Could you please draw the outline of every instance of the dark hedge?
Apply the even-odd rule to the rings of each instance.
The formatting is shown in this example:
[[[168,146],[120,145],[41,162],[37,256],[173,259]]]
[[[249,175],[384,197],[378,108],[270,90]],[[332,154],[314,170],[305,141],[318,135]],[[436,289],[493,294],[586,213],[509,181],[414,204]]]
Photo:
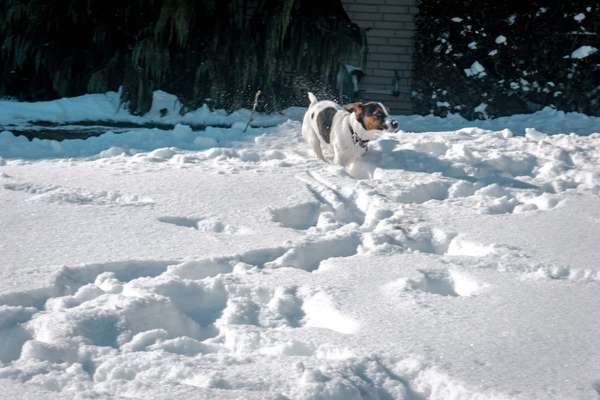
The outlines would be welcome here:
[[[425,114],[445,115],[450,112],[460,114],[468,118],[482,118],[536,111],[548,105],[564,111],[576,111],[600,116],[600,2],[596,0],[499,1],[491,0],[421,0],[416,21],[417,26],[413,99],[417,112]],[[583,58],[572,58],[572,53],[583,46],[589,46],[599,50]],[[583,47],[580,52],[587,53]]]
[[[256,89],[262,89],[263,109],[280,109],[289,105],[306,104],[306,87],[321,87],[332,92],[339,61],[349,54],[360,53],[364,40],[364,33],[348,19],[340,0],[100,0],[1,0],[0,5],[0,96],[10,96],[26,100],[43,100],[122,88],[122,101],[133,113],[142,114],[150,109],[153,90],[160,89],[177,95],[187,109],[206,103],[228,109],[251,106]]]

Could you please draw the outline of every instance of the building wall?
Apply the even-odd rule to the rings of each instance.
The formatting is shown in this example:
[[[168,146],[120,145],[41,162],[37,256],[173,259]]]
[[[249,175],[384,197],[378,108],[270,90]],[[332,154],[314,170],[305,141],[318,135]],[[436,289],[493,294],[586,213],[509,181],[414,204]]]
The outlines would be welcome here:
[[[342,0],[345,9],[351,20],[362,28],[367,29],[368,53],[365,75],[360,84],[361,94],[364,100],[375,100],[383,102],[393,114],[408,114],[413,112],[410,96],[413,68],[414,34],[415,29],[414,18],[417,12],[417,0]],[[397,98],[391,95],[394,78],[394,71],[398,71],[400,79],[400,94]]]

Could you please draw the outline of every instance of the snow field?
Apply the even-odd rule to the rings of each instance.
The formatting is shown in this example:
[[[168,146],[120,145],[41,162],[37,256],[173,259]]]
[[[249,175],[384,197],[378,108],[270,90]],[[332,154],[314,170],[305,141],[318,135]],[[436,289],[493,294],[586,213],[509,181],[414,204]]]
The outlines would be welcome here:
[[[13,157],[20,145],[3,151],[0,172],[2,279],[0,303],[0,378],[10,392],[15,385],[33,399],[39,391],[50,398],[321,399],[592,399],[598,396],[598,290],[600,271],[595,243],[600,231],[599,191],[600,129],[589,128],[586,136],[541,133],[515,118],[511,129],[463,128],[446,132],[384,134],[371,144],[365,159],[346,170],[316,161],[300,137],[300,124],[292,120],[242,136],[238,127],[220,128],[220,147],[205,149],[177,144],[139,150],[89,147],[84,158],[69,158],[78,147],[58,149],[49,160],[27,160]],[[203,136],[180,126],[172,133],[185,132],[182,142],[193,143]]]

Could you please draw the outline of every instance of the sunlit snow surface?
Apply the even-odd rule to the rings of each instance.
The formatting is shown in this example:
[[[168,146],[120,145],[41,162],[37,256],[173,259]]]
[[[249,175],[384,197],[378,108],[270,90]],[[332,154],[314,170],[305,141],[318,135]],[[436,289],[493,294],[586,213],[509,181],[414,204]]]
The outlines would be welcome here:
[[[459,117],[400,117],[402,131],[373,141],[363,161],[346,170],[316,160],[301,139],[298,108],[279,115],[259,115],[257,124],[275,127],[243,129],[250,113],[243,111],[230,115],[205,109],[181,116],[173,111],[161,119],[159,111],[174,100],[159,92],[156,105],[145,119],[118,111],[118,95],[111,94],[31,104],[3,101],[0,105],[0,125],[18,127],[35,120],[66,122],[91,120],[169,123],[174,129],[142,128],[85,140],[32,142],[0,132],[0,386],[0,398],[47,399],[133,398],[137,399],[597,399],[600,391],[600,198],[600,119],[550,110],[489,121],[466,121]],[[193,124],[223,124],[231,128],[191,129]]]

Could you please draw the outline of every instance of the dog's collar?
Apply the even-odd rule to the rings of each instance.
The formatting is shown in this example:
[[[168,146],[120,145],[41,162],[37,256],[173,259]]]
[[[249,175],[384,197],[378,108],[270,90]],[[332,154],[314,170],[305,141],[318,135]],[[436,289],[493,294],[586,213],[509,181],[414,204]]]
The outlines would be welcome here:
[[[349,127],[351,135],[353,142],[363,149],[367,150],[369,140],[363,139],[354,131],[351,124],[349,124]]]

